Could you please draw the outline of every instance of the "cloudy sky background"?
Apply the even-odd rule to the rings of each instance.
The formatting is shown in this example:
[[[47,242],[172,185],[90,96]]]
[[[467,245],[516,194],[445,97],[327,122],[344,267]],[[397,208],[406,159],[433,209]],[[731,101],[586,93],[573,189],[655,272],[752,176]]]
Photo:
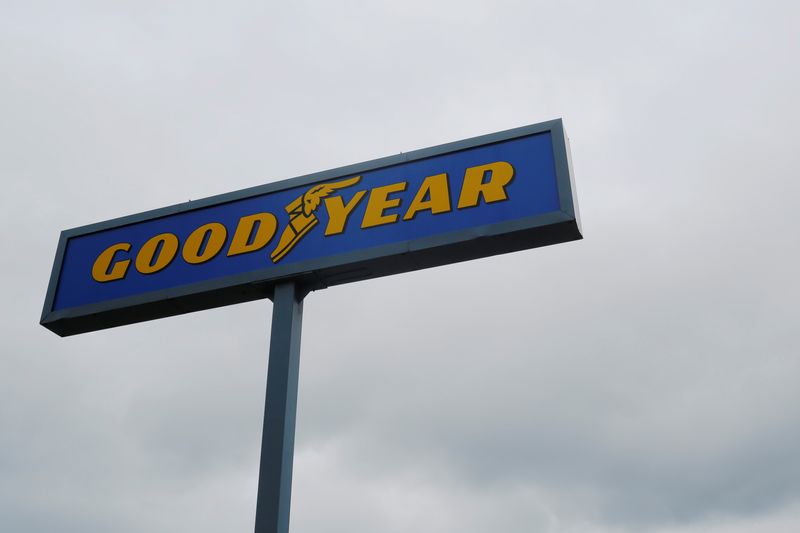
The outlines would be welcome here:
[[[63,229],[387,155],[561,117],[570,137],[585,240],[330,289],[309,295],[305,307],[291,531],[620,533],[793,532],[800,530],[800,361],[798,285],[800,70],[799,10],[794,2],[505,2],[50,2],[0,1],[0,293],[0,531],[17,532],[253,531],[271,303],[262,301],[62,339],[37,325],[59,233]]]

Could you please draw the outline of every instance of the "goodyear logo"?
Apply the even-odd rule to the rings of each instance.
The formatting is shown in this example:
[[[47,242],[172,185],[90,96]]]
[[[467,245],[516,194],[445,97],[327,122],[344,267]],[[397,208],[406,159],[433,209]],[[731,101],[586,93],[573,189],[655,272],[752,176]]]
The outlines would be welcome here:
[[[451,185],[447,173],[431,175],[423,180],[408,205],[402,205],[401,199],[393,196],[407,190],[409,182],[402,181],[369,189],[357,189],[357,185],[363,185],[361,176],[311,186],[284,208],[288,219],[280,229],[278,217],[270,212],[260,212],[242,216],[234,227],[227,227],[220,222],[210,221],[194,229],[181,244],[178,235],[169,232],[153,235],[135,250],[130,242],[117,242],[103,250],[94,261],[91,272],[94,282],[106,283],[124,279],[133,266],[140,274],[157,274],[177,259],[191,265],[201,265],[224,253],[228,257],[253,253],[264,253],[265,260],[276,264],[286,259],[320,223],[319,213],[324,209],[327,214],[327,223],[323,231],[325,238],[333,238],[344,233],[357,206],[367,201],[360,224],[360,230],[412,220],[420,213],[427,212],[437,215],[508,200],[507,187],[514,177],[514,167],[507,161],[498,161],[467,168],[460,180],[455,208],[451,203]],[[281,229],[277,243],[267,248]]]

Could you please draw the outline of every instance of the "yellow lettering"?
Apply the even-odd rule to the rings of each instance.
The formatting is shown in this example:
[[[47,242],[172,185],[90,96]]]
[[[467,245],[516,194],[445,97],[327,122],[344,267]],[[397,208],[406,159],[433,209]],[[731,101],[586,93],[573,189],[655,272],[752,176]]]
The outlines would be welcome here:
[[[325,204],[329,219],[325,232],[325,236],[329,236],[342,233],[344,230],[349,216],[365,195],[367,191],[358,191],[346,205],[340,196],[325,198]]]
[[[115,254],[119,251],[129,252],[132,244],[126,243],[119,243],[111,246],[102,252],[97,258],[92,267],[92,276],[95,281],[102,282],[106,282],[124,278],[131,261],[128,259],[122,260],[112,264]]]
[[[148,240],[138,252],[135,263],[136,269],[143,274],[149,274],[157,272],[165,268],[176,256],[179,244],[178,239],[173,233],[164,233],[155,236]]]
[[[428,210],[433,214],[437,214],[451,211],[451,206],[449,194],[448,177],[446,173],[426,177],[407,211],[403,217],[403,220],[410,220],[414,218],[418,212]]]
[[[264,212],[243,217],[240,219],[233,237],[227,256],[232,256],[259,250],[268,244],[275,234],[277,227],[277,219],[273,214]]]
[[[398,198],[389,199],[387,195],[397,192],[405,191],[407,185],[406,181],[375,188],[371,190],[361,227],[362,229],[396,222],[398,218],[398,214],[384,215],[384,210],[399,206],[400,202]]]
[[[458,203],[459,209],[477,206],[481,195],[487,204],[504,200],[508,198],[505,188],[510,182],[514,176],[514,168],[507,162],[499,161],[494,163],[468,168],[465,173],[464,180]],[[487,172],[490,176],[485,180]]]
[[[195,229],[187,238],[183,246],[182,253],[182,257],[187,263],[194,264],[199,264],[210,260],[218,254],[224,245],[226,239],[227,233],[225,226],[219,223],[209,223]]]

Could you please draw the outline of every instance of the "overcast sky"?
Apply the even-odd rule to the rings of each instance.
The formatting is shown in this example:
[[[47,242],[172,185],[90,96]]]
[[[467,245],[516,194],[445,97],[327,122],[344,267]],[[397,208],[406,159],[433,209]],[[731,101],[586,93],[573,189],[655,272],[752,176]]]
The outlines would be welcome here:
[[[796,2],[549,2],[473,1],[321,2],[51,2],[0,0],[0,295],[0,530],[10,532],[245,532],[253,529],[271,304],[261,301],[62,339],[37,324],[60,230],[383,156],[562,117],[570,140],[585,240],[333,288],[308,295],[304,315],[291,531],[325,532],[784,533],[800,531],[800,355],[798,297],[800,35]]]

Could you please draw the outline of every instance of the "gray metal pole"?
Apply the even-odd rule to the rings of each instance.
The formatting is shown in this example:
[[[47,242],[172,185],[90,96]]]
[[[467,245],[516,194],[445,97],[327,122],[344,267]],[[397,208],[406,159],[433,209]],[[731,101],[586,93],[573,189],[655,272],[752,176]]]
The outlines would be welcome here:
[[[255,524],[255,533],[288,533],[289,521],[298,382],[303,296],[295,282],[287,282],[276,286],[274,290],[272,324],[268,368],[266,396]]]

